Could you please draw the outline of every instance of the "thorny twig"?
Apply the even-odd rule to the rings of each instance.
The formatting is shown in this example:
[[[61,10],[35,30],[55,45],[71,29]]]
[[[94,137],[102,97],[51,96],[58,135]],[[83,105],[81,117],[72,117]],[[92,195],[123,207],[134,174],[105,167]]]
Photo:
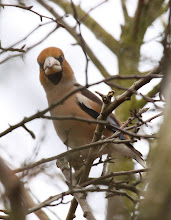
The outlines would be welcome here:
[[[0,44],[0,50],[2,50],[4,52],[10,51],[13,52],[22,52],[22,53],[26,52],[24,49],[25,45],[24,45],[20,48],[14,48],[12,47],[4,48],[1,46],[1,42]]]
[[[0,4],[0,7],[4,7],[2,8],[7,7],[15,7],[23,9],[31,12],[39,16],[42,23],[42,19],[45,18],[53,21],[54,22],[55,22],[61,27],[65,28],[60,22],[55,19],[41,14],[33,10],[32,11],[33,6],[24,6],[20,5],[8,4]]]

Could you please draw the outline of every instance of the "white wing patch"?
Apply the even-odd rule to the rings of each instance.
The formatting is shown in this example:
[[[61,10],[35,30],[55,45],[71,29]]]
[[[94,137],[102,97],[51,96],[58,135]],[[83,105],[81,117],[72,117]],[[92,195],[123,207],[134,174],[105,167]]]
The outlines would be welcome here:
[[[76,96],[76,97],[80,103],[84,104],[87,108],[92,109],[93,109],[89,103],[89,99],[82,95],[83,94],[78,93]]]

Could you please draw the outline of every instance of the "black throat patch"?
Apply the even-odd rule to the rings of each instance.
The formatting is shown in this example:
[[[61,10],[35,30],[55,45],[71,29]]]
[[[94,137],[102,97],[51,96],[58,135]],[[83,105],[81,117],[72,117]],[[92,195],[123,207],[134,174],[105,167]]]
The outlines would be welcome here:
[[[55,85],[56,85],[60,82],[62,77],[62,72],[64,71],[60,70],[62,71],[53,74],[47,75],[49,76],[46,75],[47,78]]]

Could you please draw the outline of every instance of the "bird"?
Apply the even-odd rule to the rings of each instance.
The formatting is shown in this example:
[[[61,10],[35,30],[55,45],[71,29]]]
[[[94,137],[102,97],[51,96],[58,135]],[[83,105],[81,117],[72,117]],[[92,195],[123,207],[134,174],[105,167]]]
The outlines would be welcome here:
[[[70,65],[65,58],[64,54],[61,49],[54,47],[48,47],[42,51],[39,55],[37,59],[40,69],[40,81],[45,91],[47,97],[48,105],[50,106],[55,103],[68,94],[80,86],[76,79],[73,71]],[[86,88],[85,88],[74,93],[70,96],[66,100],[50,110],[51,117],[69,116],[78,117],[85,119],[92,119],[96,120],[100,113],[102,106],[103,102],[93,93]],[[86,123],[82,121],[74,120],[53,120],[54,127],[58,136],[66,146],[72,149],[83,145],[91,143],[96,126],[96,124],[90,123]],[[115,156],[124,157],[128,157],[136,160],[140,164],[145,168],[145,162],[142,157],[142,154],[137,150],[129,143],[116,144],[112,143],[104,146],[104,150],[97,150],[97,157],[102,156],[99,154],[104,154],[111,153]],[[74,161],[78,161],[75,163],[80,163],[85,160],[88,156],[88,150],[83,150],[75,153],[70,157]],[[122,124],[113,112],[108,116],[107,121],[116,126],[120,128]],[[117,129],[111,126],[106,126],[103,134],[105,138],[109,137],[117,131]],[[119,139],[125,140],[130,138],[120,132]]]

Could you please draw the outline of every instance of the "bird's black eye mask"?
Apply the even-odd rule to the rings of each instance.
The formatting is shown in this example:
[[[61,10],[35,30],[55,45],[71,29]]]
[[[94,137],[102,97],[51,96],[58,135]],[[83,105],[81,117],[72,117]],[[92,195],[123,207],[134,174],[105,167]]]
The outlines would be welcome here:
[[[46,73],[45,75],[54,85],[56,85],[61,81],[63,69],[61,71],[53,74],[48,75],[47,77]],[[62,63],[64,59],[63,55],[61,55],[57,58],[53,57],[56,59],[60,62],[62,68]],[[44,68],[44,61],[43,63],[39,62],[39,65],[40,67],[44,72],[45,74]]]

